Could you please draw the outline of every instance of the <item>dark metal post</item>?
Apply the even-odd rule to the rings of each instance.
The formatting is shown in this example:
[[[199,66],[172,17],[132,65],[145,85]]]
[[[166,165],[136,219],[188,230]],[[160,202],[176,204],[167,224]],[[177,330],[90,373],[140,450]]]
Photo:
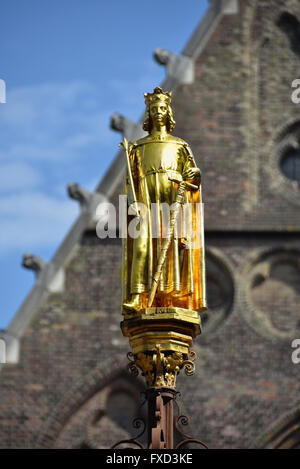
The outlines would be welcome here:
[[[148,445],[149,449],[174,449],[174,417],[173,402],[176,392],[174,389],[166,388],[151,388],[146,391],[146,395],[148,403]]]

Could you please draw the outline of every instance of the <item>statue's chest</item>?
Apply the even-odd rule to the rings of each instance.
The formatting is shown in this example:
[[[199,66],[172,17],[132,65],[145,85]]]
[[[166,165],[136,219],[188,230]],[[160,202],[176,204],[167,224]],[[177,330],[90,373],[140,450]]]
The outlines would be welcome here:
[[[179,163],[179,150],[178,145],[170,143],[152,143],[141,146],[139,149],[139,162],[143,173],[145,174],[150,171],[167,170],[177,170]]]

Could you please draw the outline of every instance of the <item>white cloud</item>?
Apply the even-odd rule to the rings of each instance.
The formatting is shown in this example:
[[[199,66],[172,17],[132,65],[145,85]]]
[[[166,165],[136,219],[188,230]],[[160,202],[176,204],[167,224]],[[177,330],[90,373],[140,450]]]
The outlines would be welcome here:
[[[0,146],[0,158],[13,159],[56,160],[62,158],[66,159],[75,158],[79,155],[78,150],[93,144],[102,144],[110,139],[110,132],[108,126],[110,110],[101,108],[101,93],[88,83],[82,82],[72,82],[59,84],[42,84],[20,88],[10,91],[6,105],[1,108],[0,121],[1,137]]]
[[[2,164],[0,163],[0,192],[14,191],[37,186],[41,183],[42,179],[40,173],[31,166],[22,162],[15,162]]]

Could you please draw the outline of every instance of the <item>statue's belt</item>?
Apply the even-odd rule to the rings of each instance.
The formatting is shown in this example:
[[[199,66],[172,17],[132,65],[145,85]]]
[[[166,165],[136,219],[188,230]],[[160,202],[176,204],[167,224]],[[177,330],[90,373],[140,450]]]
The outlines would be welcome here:
[[[165,173],[167,174],[169,178],[178,180],[180,182],[183,180],[182,175],[181,173],[175,170],[171,170],[159,169],[157,170],[150,170],[143,174],[139,179],[142,179],[149,175],[159,173]]]

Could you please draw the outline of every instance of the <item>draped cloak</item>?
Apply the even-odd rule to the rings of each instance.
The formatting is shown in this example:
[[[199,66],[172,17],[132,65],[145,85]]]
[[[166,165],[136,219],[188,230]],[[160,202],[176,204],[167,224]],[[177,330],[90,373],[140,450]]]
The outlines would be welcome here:
[[[196,167],[194,157],[187,143],[180,139],[169,134],[165,137],[150,135],[133,143],[129,150],[129,155],[137,202],[142,204],[146,209],[143,214],[145,222],[137,225],[140,230],[138,238],[133,239],[128,232],[127,237],[123,239],[123,302],[127,301],[131,294],[139,293],[140,297],[140,307],[145,307],[156,269],[161,247],[170,219],[166,214],[171,213],[161,209],[172,205],[175,200],[178,184],[169,179],[183,180],[182,174],[188,169]],[[185,206],[188,210],[183,209],[179,215],[180,219],[177,231],[172,239],[152,306],[172,306],[201,311],[206,309],[205,269],[204,250],[203,221],[200,184],[198,191],[187,190],[185,194]],[[125,192],[128,197],[129,205],[133,202],[132,193],[127,172],[125,183]],[[127,231],[133,218],[128,216]]]

